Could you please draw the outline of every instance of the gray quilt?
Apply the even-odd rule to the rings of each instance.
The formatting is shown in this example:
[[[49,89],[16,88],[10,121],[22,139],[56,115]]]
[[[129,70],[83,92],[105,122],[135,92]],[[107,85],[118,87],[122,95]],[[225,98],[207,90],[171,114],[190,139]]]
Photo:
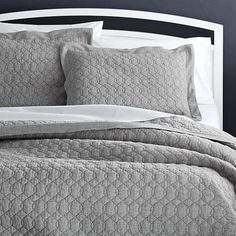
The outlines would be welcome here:
[[[234,138],[227,134],[218,130],[176,117],[160,118],[149,122],[123,123],[98,122],[94,123],[24,121],[0,122],[0,235],[41,235],[77,235],[81,236],[90,235],[104,236],[109,235],[207,235],[236,235],[236,142]]]

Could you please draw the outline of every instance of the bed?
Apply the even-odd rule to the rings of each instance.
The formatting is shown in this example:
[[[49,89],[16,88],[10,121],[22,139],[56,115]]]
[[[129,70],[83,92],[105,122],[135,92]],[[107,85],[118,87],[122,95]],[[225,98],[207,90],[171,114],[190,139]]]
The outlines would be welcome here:
[[[148,33],[116,30],[103,30],[99,36],[100,23],[90,23],[87,29],[85,24],[79,29],[58,29],[52,32],[42,33],[43,27],[38,26],[40,32],[24,32],[0,34],[0,70],[6,76],[2,80],[0,121],[0,235],[236,235],[236,198],[235,194],[236,174],[236,139],[223,131],[223,96],[222,91],[223,29],[221,25],[189,18],[155,13],[113,9],[54,9],[0,14],[0,21],[59,16],[109,16],[123,18],[134,18],[173,23],[206,29],[214,32],[214,47],[208,39],[174,39],[170,36]],[[206,65],[203,57],[197,58],[203,47],[209,53],[207,59],[211,58],[211,69],[204,74],[212,75],[201,83],[201,64]],[[30,86],[43,74],[43,80],[31,90]],[[12,88],[12,79],[18,83],[24,75],[25,80]],[[52,63],[54,59],[63,69],[63,73]],[[50,80],[56,74],[55,82],[43,84],[44,80]],[[23,61],[24,54],[30,59],[30,64]],[[40,65],[38,75],[34,78],[37,65]],[[199,67],[195,72],[194,56]],[[96,47],[90,46],[92,35]],[[60,53],[54,52],[60,43]],[[166,78],[157,82],[156,76]],[[141,48],[131,49],[140,43]],[[14,25],[19,30],[24,26]],[[9,76],[7,69],[9,65],[11,72]],[[21,71],[27,67],[27,73]],[[66,81],[57,80],[66,77]],[[160,86],[163,81],[169,83]],[[28,105],[22,107],[22,101]],[[12,74],[12,67],[16,72]],[[99,42],[98,37],[103,37]]]

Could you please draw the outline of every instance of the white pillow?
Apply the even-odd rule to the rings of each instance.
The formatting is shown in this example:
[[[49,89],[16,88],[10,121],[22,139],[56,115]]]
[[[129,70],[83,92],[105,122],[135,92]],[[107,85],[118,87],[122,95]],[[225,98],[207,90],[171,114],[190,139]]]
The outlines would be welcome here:
[[[213,57],[214,47],[211,43],[211,38],[196,37],[198,38],[188,38],[186,39],[168,36],[162,36],[157,39],[151,39],[131,37],[102,35],[98,40],[94,41],[94,46],[98,47],[111,48],[120,48],[118,49],[127,48],[127,49],[145,46],[160,46],[168,49],[172,49],[186,44],[192,44],[194,49],[195,56],[194,57],[195,61],[194,72],[194,81],[196,89],[196,96],[198,104],[214,104],[213,94],[212,93],[213,71],[212,72],[213,64]]]
[[[0,33],[8,33],[22,31],[31,31],[48,32],[56,30],[72,28],[92,28],[93,30],[93,40],[97,40],[101,35],[103,25],[103,21],[97,21],[93,22],[83,23],[78,24],[64,25],[40,25],[22,24],[2,23],[0,21]]]

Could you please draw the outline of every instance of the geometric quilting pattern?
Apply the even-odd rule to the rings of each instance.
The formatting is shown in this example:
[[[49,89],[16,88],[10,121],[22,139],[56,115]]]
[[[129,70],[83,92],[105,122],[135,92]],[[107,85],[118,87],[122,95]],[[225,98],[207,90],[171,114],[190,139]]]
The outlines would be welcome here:
[[[189,85],[192,74],[190,69],[192,64],[188,61],[192,54],[190,45],[174,50],[166,50],[162,48],[147,48],[142,51],[117,51],[105,49],[91,49],[91,51],[85,51],[74,48],[74,50],[69,48],[64,59],[63,63],[66,79],[65,87],[68,97],[67,104],[111,104],[129,106],[155,110],[193,117],[199,118],[200,114],[198,110],[194,94],[189,95]]]
[[[73,132],[58,134],[54,131],[49,139],[45,138],[35,139],[33,133],[30,140],[25,138],[23,132],[20,139],[9,138],[0,142],[0,235],[97,235],[101,236],[106,235],[182,235],[236,235],[236,204],[234,187],[236,183],[236,152],[235,139],[231,138],[232,143],[228,146],[198,136],[158,129],[118,129],[82,131],[76,132],[76,127]],[[202,132],[205,128],[183,119],[172,119],[173,127],[179,127],[181,131],[188,130]],[[29,122],[1,122],[1,127],[9,128],[20,127],[40,127],[48,122]],[[164,118],[158,123],[167,124],[171,127],[171,118]],[[53,123],[60,130],[65,125],[72,125],[63,123]],[[215,132],[208,127],[209,132]],[[47,131],[51,130],[49,125]]]
[[[64,30],[47,33],[26,32],[22,32],[11,34],[0,34],[0,106],[16,106],[61,105],[66,104],[66,95],[64,89],[64,81],[65,81],[60,61],[59,47],[61,43],[70,42],[75,42],[90,43],[92,33],[90,29],[71,29],[69,30]]]

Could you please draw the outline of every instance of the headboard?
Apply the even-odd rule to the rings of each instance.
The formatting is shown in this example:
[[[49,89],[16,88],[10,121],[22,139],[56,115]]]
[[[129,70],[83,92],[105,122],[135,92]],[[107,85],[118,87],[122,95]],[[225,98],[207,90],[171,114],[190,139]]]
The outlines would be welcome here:
[[[212,90],[215,102],[217,106],[220,115],[221,129],[223,126],[223,27],[222,25],[196,19],[184,17],[173,15],[150,12],[143,11],[127,10],[113,9],[91,8],[68,8],[66,9],[51,9],[41,10],[25,11],[9,13],[0,14],[0,21],[12,21],[17,20],[38,18],[59,17],[70,17],[74,16],[79,17],[89,16],[94,17],[110,17],[114,18],[136,19],[170,23],[181,26],[188,26],[206,30],[213,32],[214,50],[213,77],[213,86]],[[139,32],[134,30],[124,31],[117,31],[111,28],[109,34],[118,35],[130,35],[140,37],[140,35],[149,37],[148,33]],[[197,35],[200,37],[201,35]]]

